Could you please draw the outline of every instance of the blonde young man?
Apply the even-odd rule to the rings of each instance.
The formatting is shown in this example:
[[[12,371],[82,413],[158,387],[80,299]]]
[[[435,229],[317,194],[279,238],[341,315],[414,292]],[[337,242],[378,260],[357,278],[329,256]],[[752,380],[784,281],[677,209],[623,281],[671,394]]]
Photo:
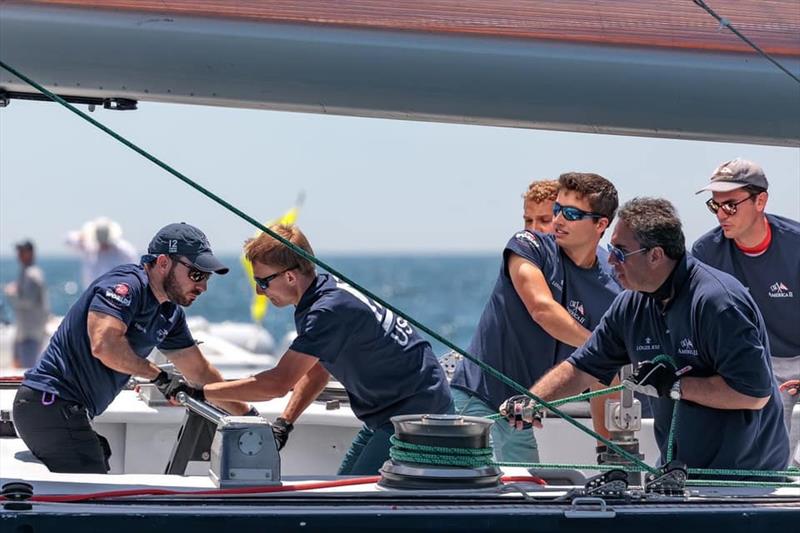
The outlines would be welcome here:
[[[354,413],[364,424],[346,455],[339,471],[339,475],[359,475],[376,474],[388,457],[393,428],[390,417],[408,414],[448,414],[454,411],[444,372],[433,354],[430,344],[418,335],[405,320],[331,275],[317,273],[312,262],[298,255],[279,241],[265,233],[245,245],[245,255],[252,263],[258,293],[267,296],[276,307],[295,306],[295,323],[298,335],[275,368],[244,379],[208,385],[202,389],[184,390],[194,397],[215,401],[261,401],[283,396],[292,391],[287,407],[273,426],[278,449],[285,445],[294,422],[323,389],[331,374],[345,386]],[[273,231],[312,255],[310,244],[298,226],[272,226]]]
[[[530,183],[526,192],[522,195],[524,200],[523,209],[524,229],[532,232],[549,233],[553,233],[553,205],[557,198],[558,190],[558,180],[537,180]]]

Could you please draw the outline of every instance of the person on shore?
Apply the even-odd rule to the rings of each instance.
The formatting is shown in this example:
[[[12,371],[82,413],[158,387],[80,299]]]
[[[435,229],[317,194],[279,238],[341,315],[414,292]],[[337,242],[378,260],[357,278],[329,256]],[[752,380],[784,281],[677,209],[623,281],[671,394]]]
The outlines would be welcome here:
[[[556,200],[558,191],[558,180],[537,180],[530,183],[527,190],[523,195],[523,211],[524,229],[531,232],[548,233],[553,233],[553,205]]]
[[[679,400],[673,457],[692,468],[784,470],[789,449],[777,384],[773,376],[765,322],[749,292],[733,277],[702,263],[686,253],[682,225],[673,206],[665,199],[637,198],[621,206],[611,241],[611,262],[621,284],[627,289],[616,299],[587,342],[535,384],[530,391],[547,402],[582,392],[596,379],[608,385],[621,366],[633,363],[639,366],[623,383],[631,389],[653,397],[655,439],[661,452],[661,464],[665,463],[674,402]],[[540,427],[538,403],[524,395],[506,399],[500,411],[513,423],[531,422]]]
[[[618,205],[617,191],[610,181],[596,174],[572,172],[559,176],[557,198],[553,205],[554,233],[549,235],[525,230],[514,234],[506,245],[498,278],[468,349],[469,353],[526,387],[530,387],[551,368],[567,357],[575,347],[582,345],[621,289],[614,278],[607,261],[607,252],[599,248],[599,241],[613,219]],[[515,390],[485,373],[477,365],[465,358],[457,363],[451,386],[457,412],[464,415],[485,416],[497,413],[499,406]],[[504,424],[493,424],[491,435],[495,458],[502,461],[537,462],[539,457],[537,444],[532,427],[518,433]],[[602,403],[594,402],[593,415],[596,431],[607,435],[602,414]]]
[[[13,367],[26,370],[34,365],[41,354],[46,337],[46,325],[50,315],[49,303],[45,278],[43,271],[35,263],[35,251],[33,242],[28,239],[15,245],[20,269],[17,280],[8,284],[4,289],[4,293],[14,312],[16,321],[13,345]]]
[[[295,321],[297,336],[274,368],[244,379],[208,384],[203,387],[184,391],[192,397],[214,401],[261,401],[284,396],[292,390],[286,409],[272,426],[280,448],[284,446],[295,421],[324,388],[332,374],[345,387],[354,414],[365,424],[355,438],[339,469],[339,475],[374,475],[389,457],[390,439],[394,432],[390,417],[409,414],[452,414],[453,405],[443,370],[437,361],[428,342],[423,339],[406,320],[329,274],[318,274],[312,262],[301,256],[267,233],[263,234],[246,242],[245,255],[252,263],[257,293],[266,295],[275,307],[295,306]],[[271,230],[311,255],[313,251],[306,237],[297,226],[273,225]]]
[[[735,277],[748,289],[764,317],[770,345],[773,371],[779,383],[800,378],[800,329],[797,325],[800,314],[800,222],[766,212],[769,185],[763,169],[755,163],[740,158],[719,165],[712,174],[710,183],[697,193],[711,192],[712,197],[706,201],[707,208],[716,216],[719,226],[702,236],[694,243],[692,254],[701,261]],[[790,433],[790,462],[800,442],[800,427],[792,426],[792,411],[800,400],[800,395],[781,392],[785,424]]]
[[[188,307],[205,291],[211,273],[224,274],[229,271],[213,254],[205,235],[199,229],[184,223],[166,225],[153,238],[141,263],[119,266],[95,279],[67,313],[36,366],[26,372],[13,402],[13,418],[17,432],[32,453],[53,472],[105,473],[110,469],[109,460],[111,450],[107,440],[92,429],[91,420],[105,410],[133,375],[149,379],[166,395],[173,395],[172,391],[179,382],[146,358],[155,347],[165,354],[186,379],[201,384],[223,380],[221,374],[204,358],[190,333],[182,307]],[[237,416],[253,411],[241,402],[220,402],[219,406]]]
[[[122,238],[122,230],[118,223],[105,217],[99,218],[86,222],[80,231],[74,231],[69,233],[66,241],[67,245],[79,252],[81,261],[81,282],[84,289],[90,286],[92,282],[103,274],[120,265],[136,263],[137,259],[136,251],[132,244]]]

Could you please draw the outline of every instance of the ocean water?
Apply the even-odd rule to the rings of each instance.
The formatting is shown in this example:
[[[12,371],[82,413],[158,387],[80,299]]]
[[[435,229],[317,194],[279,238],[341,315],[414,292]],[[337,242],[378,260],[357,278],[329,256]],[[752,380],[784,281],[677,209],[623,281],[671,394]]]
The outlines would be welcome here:
[[[449,256],[421,256],[403,255],[381,256],[325,256],[321,258],[339,271],[462,348],[466,349],[499,271],[501,258],[499,253],[494,255]],[[233,268],[227,276],[213,276],[208,291],[186,310],[188,316],[201,316],[212,322],[232,321],[249,322],[251,290],[237,257],[223,257],[224,261]],[[45,272],[53,314],[63,315],[80,295],[75,289],[80,279],[80,264],[78,258],[54,258],[42,257],[36,262]],[[271,306],[263,323],[278,344],[288,332],[294,331],[293,307],[279,309]],[[10,282],[17,276],[18,268],[15,258],[1,258],[0,263],[0,285]],[[0,319],[14,317],[4,300],[0,309]],[[443,345],[432,341],[435,352],[440,355],[447,350]]]

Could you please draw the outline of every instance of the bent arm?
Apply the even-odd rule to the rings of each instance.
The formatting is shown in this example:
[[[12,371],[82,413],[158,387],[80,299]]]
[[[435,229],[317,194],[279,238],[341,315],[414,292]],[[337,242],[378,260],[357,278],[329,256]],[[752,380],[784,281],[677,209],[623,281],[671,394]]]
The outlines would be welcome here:
[[[760,410],[768,403],[769,397],[755,397],[743,394],[730,387],[721,376],[717,375],[704,378],[686,377],[681,379],[681,395],[683,399],[711,408],[730,410],[740,409],[755,410]]]
[[[204,385],[223,381],[223,377],[219,370],[210,363],[202,354],[196,344],[183,349],[168,351],[163,351],[165,355],[175,366],[188,381],[197,385]],[[235,415],[240,415],[249,411],[250,406],[243,402],[239,402],[235,401],[231,402],[220,401],[214,403],[226,411]]]
[[[508,261],[509,273],[514,287],[532,318],[538,324],[552,337],[564,343],[574,347],[580,346],[590,337],[591,332],[579,324],[560,303],[555,300],[542,271],[529,261],[515,254],[511,254]]]
[[[113,316],[95,311],[89,311],[87,319],[87,327],[92,355],[98,359],[107,367],[119,372],[142,377],[152,380],[160,373],[159,367],[146,359],[139,357],[132,349],[125,335],[127,328],[125,323]]]
[[[281,417],[293,424],[305,410],[317,397],[323,390],[329,381],[330,375],[326,369],[318,361],[297,383],[294,388],[288,403]]]
[[[311,370],[318,361],[315,357],[291,350],[287,350],[275,368],[260,373],[243,379],[207,384],[203,389],[207,400],[213,401],[236,400],[243,401],[265,401],[286,395],[296,383]]]

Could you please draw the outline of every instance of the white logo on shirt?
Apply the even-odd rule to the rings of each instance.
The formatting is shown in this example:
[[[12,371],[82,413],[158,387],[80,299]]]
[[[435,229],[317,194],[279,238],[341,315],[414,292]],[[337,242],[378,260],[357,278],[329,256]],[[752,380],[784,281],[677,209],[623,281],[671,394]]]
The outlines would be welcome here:
[[[526,231],[522,231],[514,235],[516,239],[522,241],[527,241],[537,248],[541,247],[534,235]]]
[[[118,303],[123,306],[130,306],[131,302],[131,297],[123,296],[114,291],[108,288],[105,293],[105,297],[110,299]]]
[[[636,351],[652,351],[661,349],[660,344],[656,343],[652,343],[653,339],[650,337],[646,337],[641,344],[636,345]]]
[[[158,329],[156,333],[156,338],[159,343],[163,341],[167,335],[168,334],[168,330],[164,329]]]
[[[583,305],[580,301],[576,300],[570,300],[567,309],[571,316],[582,325],[586,322],[585,314]]]
[[[678,353],[684,355],[692,355],[696,356],[699,354],[695,348],[691,339],[687,337],[680,341],[680,345],[678,349]]]
[[[777,282],[770,286],[770,290],[768,294],[772,298],[793,298],[793,292],[782,282]]]
[[[138,323],[134,323],[134,327],[139,331],[143,333],[146,333],[147,331],[146,327],[143,325]]]

